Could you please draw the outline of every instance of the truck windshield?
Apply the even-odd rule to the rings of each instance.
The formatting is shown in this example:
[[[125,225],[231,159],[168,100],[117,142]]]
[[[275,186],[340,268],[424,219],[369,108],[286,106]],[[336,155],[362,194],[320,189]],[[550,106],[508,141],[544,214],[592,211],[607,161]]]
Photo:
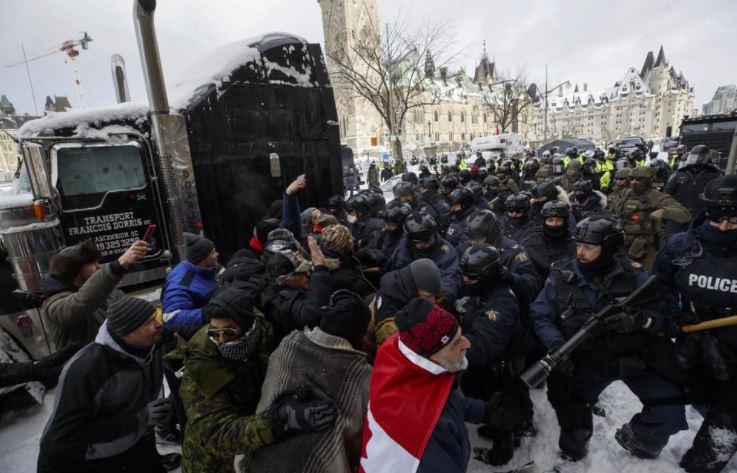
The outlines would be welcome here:
[[[643,142],[640,138],[630,138],[628,139],[624,139],[620,141],[620,146],[634,146]]]
[[[140,189],[146,187],[146,178],[142,156],[138,147],[131,145],[121,146],[65,147],[58,150],[57,158],[58,174],[57,186],[65,203],[65,208],[80,208],[96,206],[100,204],[105,194],[112,191],[136,189]]]

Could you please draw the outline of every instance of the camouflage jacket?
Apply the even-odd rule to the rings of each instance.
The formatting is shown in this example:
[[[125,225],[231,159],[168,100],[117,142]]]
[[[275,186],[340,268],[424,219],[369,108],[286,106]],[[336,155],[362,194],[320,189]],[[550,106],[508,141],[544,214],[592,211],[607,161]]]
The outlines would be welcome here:
[[[234,472],[234,458],[236,454],[252,451],[274,441],[269,411],[255,415],[257,405],[261,396],[261,387],[266,373],[269,355],[273,349],[273,328],[264,320],[267,330],[258,353],[245,362],[238,362],[224,359],[207,336],[207,326],[203,327],[187,342],[180,338],[176,349],[169,353],[164,360],[167,368],[174,370],[184,369],[180,394],[186,410],[187,422],[182,448],[183,454],[182,473],[207,473]]]

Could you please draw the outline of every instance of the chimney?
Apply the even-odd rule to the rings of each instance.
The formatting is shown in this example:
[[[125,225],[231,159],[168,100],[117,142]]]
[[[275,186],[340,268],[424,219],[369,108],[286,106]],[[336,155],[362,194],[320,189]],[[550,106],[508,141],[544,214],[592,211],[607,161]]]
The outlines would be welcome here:
[[[443,82],[447,84],[447,80],[448,68],[446,67],[441,67],[440,70],[440,75]]]
[[[587,92],[588,86],[588,85],[585,81],[583,84],[583,92]]]

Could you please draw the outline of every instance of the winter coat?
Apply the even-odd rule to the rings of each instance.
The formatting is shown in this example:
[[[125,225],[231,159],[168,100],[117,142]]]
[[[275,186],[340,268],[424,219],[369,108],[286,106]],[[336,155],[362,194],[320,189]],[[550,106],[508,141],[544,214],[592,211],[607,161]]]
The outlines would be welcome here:
[[[357,471],[361,454],[363,425],[367,409],[371,368],[364,353],[356,350],[344,339],[324,332],[317,327],[311,330],[295,331],[285,338],[271,356],[257,412],[263,413],[284,394],[292,392],[305,385],[311,385],[315,399],[329,399],[335,404],[338,415],[333,427],[325,431],[299,434],[260,449],[246,456],[240,471],[280,473],[312,472],[317,473],[348,473]]]
[[[663,191],[671,195],[694,216],[698,215],[705,208],[704,204],[699,197],[708,182],[720,176],[721,172],[717,167],[707,164],[698,164],[694,165],[690,165],[676,171],[668,181]]]
[[[179,393],[186,409],[187,421],[182,447],[182,473],[217,473],[234,471],[233,463],[235,455],[255,450],[274,441],[270,413],[266,412],[256,415],[256,410],[261,394],[261,386],[265,377],[268,360],[273,344],[273,334],[270,324],[262,319],[266,330],[257,352],[246,363],[223,358],[207,334],[207,327],[201,328],[188,342],[180,338],[176,349],[165,356],[166,367],[173,371],[184,370]]]
[[[328,251],[326,254],[325,265],[329,270],[332,288],[332,292],[341,289],[346,289],[356,293],[364,297],[376,291],[364,277],[360,261],[353,255],[341,256]]]
[[[419,200],[420,206],[424,207],[436,220],[439,229],[445,229],[450,223],[452,217],[452,213],[449,205],[441,195],[434,191],[426,191]]]
[[[266,315],[269,322],[273,325],[277,344],[282,338],[295,329],[301,330],[306,327],[312,328],[320,324],[321,316],[320,308],[329,303],[330,296],[334,290],[329,269],[325,266],[316,266],[310,280],[310,290],[303,290],[281,285],[275,282],[262,291],[258,305]]]
[[[471,447],[465,422],[478,424],[482,422],[484,413],[484,403],[478,400],[464,397],[456,381],[434,430],[425,448],[416,473],[466,473],[470,459]]]
[[[163,384],[162,344],[154,346],[143,359],[121,345],[110,335],[105,321],[101,326],[94,342],[83,348],[68,362],[61,375],[54,407],[41,439],[38,466],[39,473],[63,471],[68,472],[118,471],[118,458],[136,445],[147,431],[146,405],[159,397]]]
[[[173,268],[167,276],[162,288],[161,295],[164,321],[168,327],[180,334],[185,338],[189,338],[202,326],[206,323],[202,315],[202,308],[206,305],[216,288],[215,278],[219,268],[202,268],[183,260]]]
[[[576,221],[580,221],[590,216],[604,214],[607,207],[607,197],[599,191],[595,190],[583,201],[579,201],[574,195],[569,196],[571,205],[571,212]]]
[[[367,180],[370,187],[380,187],[379,173],[378,169],[375,165],[371,165],[368,171]]]
[[[121,291],[115,288],[123,277],[124,271],[116,262],[104,265],[97,271],[78,289],[57,279],[52,275],[43,280],[43,291],[47,297],[41,308],[41,315],[47,324],[54,346],[59,349],[71,343],[88,344],[94,340],[106,316],[107,305],[109,301],[122,295]]]
[[[355,245],[357,249],[366,247],[373,239],[373,238],[385,228],[385,223],[382,219],[371,217],[364,217],[350,225],[351,232],[355,240]]]
[[[408,265],[403,268],[386,273],[381,279],[380,288],[369,304],[369,309],[372,315],[366,335],[367,345],[373,354],[380,345],[393,334],[398,331],[394,320],[396,313],[409,303],[411,299],[417,297],[418,291]]]
[[[519,219],[513,219],[506,215],[505,215],[498,220],[499,225],[502,232],[505,236],[516,242],[524,245],[525,241],[531,234],[535,227],[539,224],[528,217]]]
[[[409,265],[413,261],[422,257],[426,257],[430,259],[437,265],[441,272],[441,284],[445,294],[445,299],[449,304],[455,301],[460,290],[461,284],[461,278],[459,270],[459,258],[458,254],[450,243],[436,235],[436,243],[431,254],[426,256],[417,254],[411,246],[412,242],[404,235],[398,245],[387,266],[388,271],[399,269]]]

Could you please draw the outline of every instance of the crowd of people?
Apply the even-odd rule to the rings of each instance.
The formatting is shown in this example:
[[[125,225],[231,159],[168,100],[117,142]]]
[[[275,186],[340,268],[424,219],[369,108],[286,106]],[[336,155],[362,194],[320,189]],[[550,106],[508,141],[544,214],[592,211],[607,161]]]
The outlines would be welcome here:
[[[164,472],[181,464],[182,472],[400,472],[465,472],[472,456],[493,466],[508,463],[524,437],[536,435],[530,389],[520,378],[523,371],[565,344],[602,308],[629,295],[654,274],[661,295],[645,305],[608,315],[592,336],[554,368],[544,387],[560,426],[559,449],[562,461],[576,462],[586,457],[595,415],[607,415],[597,403],[600,393],[615,380],[621,380],[643,403],[643,409],[617,430],[614,441],[634,457],[657,458],[672,435],[687,428],[684,406],[692,404],[705,419],[679,466],[691,473],[721,472],[737,450],[737,326],[695,331],[694,324],[737,316],[737,175],[722,176],[703,145],[677,156],[673,163],[646,163],[636,150],[620,158],[616,149],[579,152],[575,149],[488,160],[479,155],[470,170],[444,164],[438,172],[404,173],[388,205],[375,185],[348,198],[333,195],[325,208],[299,209],[299,195],[309,183],[298,177],[253,229],[253,238],[222,267],[215,244],[202,235],[185,234],[186,258],[171,270],[161,289],[161,312],[144,299],[127,296],[115,288],[124,274],[147,254],[148,243],[138,240],[115,261],[102,265],[91,241],[64,248],[52,261],[42,312],[57,347],[70,347],[52,363],[58,374],[59,358],[72,357],[61,372],[54,409],[42,436],[38,472]],[[493,441],[492,448],[471,448],[466,423],[477,424],[478,434]],[[158,455],[156,438],[182,444],[182,454]],[[163,397],[164,377],[171,393]]]

